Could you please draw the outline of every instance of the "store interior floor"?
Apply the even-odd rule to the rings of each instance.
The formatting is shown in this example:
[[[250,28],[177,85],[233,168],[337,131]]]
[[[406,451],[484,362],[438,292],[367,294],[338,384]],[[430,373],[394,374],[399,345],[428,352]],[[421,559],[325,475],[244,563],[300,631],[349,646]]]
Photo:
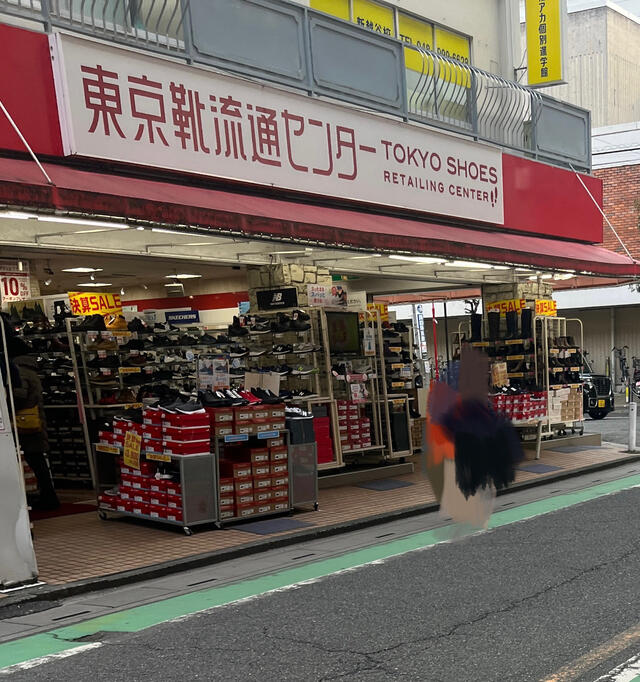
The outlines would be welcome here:
[[[278,536],[308,531],[311,526],[264,536],[245,531],[240,523],[221,530],[197,528],[192,537],[186,537],[180,530],[129,519],[100,520],[94,511],[34,521],[34,536],[41,581],[57,585],[138,569],[156,564],[240,547]],[[434,494],[424,471],[424,461],[420,455],[414,459],[415,472],[394,478],[411,484],[387,490],[375,490],[358,486],[343,486],[319,490],[320,511],[296,512],[294,518],[320,528],[435,502]],[[580,451],[566,452],[543,450],[539,461],[525,460],[517,472],[516,483],[547,479],[561,473],[567,473],[597,464],[623,460],[628,457],[622,446],[606,443],[601,447],[585,446]],[[92,491],[61,491],[61,498],[65,503],[96,504]]]

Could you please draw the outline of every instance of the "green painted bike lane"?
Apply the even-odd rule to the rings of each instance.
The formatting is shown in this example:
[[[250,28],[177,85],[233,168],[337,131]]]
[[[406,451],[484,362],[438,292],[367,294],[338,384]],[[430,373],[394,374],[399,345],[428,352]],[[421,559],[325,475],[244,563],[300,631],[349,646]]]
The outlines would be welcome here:
[[[451,525],[415,534],[330,558],[227,585],[169,598],[161,601],[97,617],[83,622],[5,643],[0,645],[0,671],[11,666],[47,656],[69,651],[86,645],[81,640],[101,632],[117,632],[134,633],[172,620],[316,579],[446,542],[463,537],[456,534],[460,526]],[[490,530],[559,510],[640,485],[640,475],[634,475],[494,513],[489,522]],[[484,531],[478,531],[464,536],[478,535]]]

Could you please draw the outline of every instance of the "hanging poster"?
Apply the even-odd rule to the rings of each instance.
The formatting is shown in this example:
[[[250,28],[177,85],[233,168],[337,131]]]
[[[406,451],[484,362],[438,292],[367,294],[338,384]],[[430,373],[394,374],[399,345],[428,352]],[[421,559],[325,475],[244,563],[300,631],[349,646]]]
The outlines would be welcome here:
[[[0,261],[0,303],[5,304],[14,302],[27,300],[31,298],[31,292],[29,266],[27,262],[23,261],[3,261]]]

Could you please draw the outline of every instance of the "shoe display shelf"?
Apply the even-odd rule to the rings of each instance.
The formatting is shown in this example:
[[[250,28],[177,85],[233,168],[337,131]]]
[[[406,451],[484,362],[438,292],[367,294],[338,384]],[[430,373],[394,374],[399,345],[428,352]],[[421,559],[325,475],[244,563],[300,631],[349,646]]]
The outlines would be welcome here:
[[[327,406],[331,411],[331,432],[335,457],[335,462],[324,462],[319,465],[319,470],[337,468],[348,463],[359,463],[382,459],[386,445],[383,439],[380,400],[380,378],[376,364],[376,358],[380,347],[375,332],[376,314],[367,310],[357,313],[360,319],[361,351],[360,355],[332,353],[327,318],[327,309],[320,310],[322,325],[322,343],[324,350],[325,373],[329,379],[327,388],[329,395]],[[364,355],[364,340],[365,330],[371,330],[375,340],[373,355]]]
[[[54,328],[47,323],[41,330],[27,325],[23,330],[22,338],[35,349],[29,354],[36,358],[36,367],[43,389],[43,406],[45,411],[49,449],[47,454],[54,483],[87,487],[95,485],[91,442],[84,412],[84,401],[79,376],[74,335],[72,331],[73,319],[67,318]]]
[[[583,397],[582,362],[584,343],[584,334],[582,321],[578,319],[548,316],[536,316],[534,327],[536,338],[537,377],[540,385],[544,387],[547,396],[548,410],[543,429],[543,438],[566,435],[569,429],[573,435],[578,432],[581,436],[584,432]],[[568,325],[576,334],[567,335]]]
[[[212,436],[215,474],[217,482],[215,488],[216,524],[219,528],[230,523],[286,514],[292,512],[292,470],[290,463],[289,431],[285,430],[273,430],[254,434],[238,433]],[[305,488],[305,478],[314,477],[313,486],[317,477],[316,469],[312,467],[298,473],[300,488]]]
[[[411,432],[410,397],[406,388],[412,384],[412,357],[410,348],[411,340],[409,331],[396,332],[394,326],[383,326],[378,310],[373,324],[377,335],[377,350],[375,359],[379,378],[380,393],[378,399],[381,418],[382,441],[386,447],[384,455],[388,460],[403,459],[413,454]]]

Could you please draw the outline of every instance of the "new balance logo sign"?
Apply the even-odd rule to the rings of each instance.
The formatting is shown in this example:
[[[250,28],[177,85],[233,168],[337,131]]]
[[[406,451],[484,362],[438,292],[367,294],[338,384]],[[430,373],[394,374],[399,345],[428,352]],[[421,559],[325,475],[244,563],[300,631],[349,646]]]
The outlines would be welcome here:
[[[279,303],[283,301],[283,293],[281,292],[274,292],[272,299],[272,304],[274,304]]]

